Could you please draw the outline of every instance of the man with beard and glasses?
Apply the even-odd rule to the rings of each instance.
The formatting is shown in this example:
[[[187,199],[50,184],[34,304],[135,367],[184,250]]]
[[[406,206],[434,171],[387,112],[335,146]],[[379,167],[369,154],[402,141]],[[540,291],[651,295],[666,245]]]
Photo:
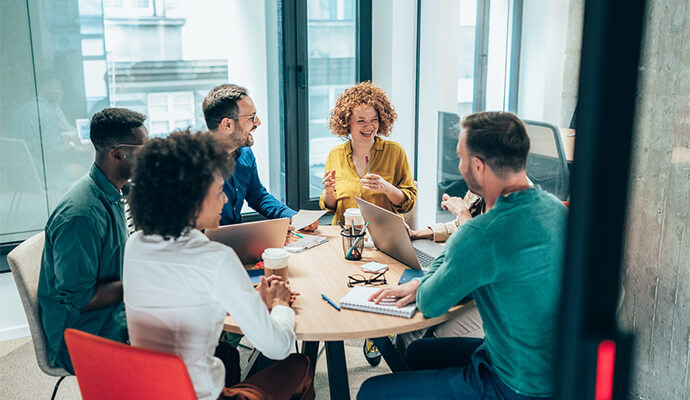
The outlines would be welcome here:
[[[529,183],[525,169],[530,144],[523,122],[513,114],[504,112],[483,112],[466,116],[458,143],[459,169],[471,191],[483,197],[488,211],[467,221],[450,237],[443,252],[421,279],[375,293],[370,299],[377,303],[388,297],[398,298],[397,305],[401,307],[416,300],[417,308],[428,318],[441,316],[468,294],[473,297],[482,319],[485,338],[428,338],[412,342],[407,349],[406,358],[410,371],[373,377],[363,383],[357,399],[415,399],[432,393],[439,398],[472,399],[515,399],[550,398],[554,392],[553,362],[564,242],[567,217],[566,207],[554,196]]]
[[[224,84],[213,88],[203,101],[202,107],[207,126],[212,134],[230,138],[236,148],[234,155],[236,162],[234,175],[224,183],[224,191],[229,200],[223,208],[220,224],[225,225],[238,223],[242,222],[241,211],[245,199],[249,206],[268,219],[283,218],[292,218],[297,212],[281,202],[268,192],[260,180],[255,157],[250,147],[254,144],[253,134],[261,124],[255,105],[246,88],[233,84]],[[318,227],[318,220],[313,224],[303,229],[312,232]]]

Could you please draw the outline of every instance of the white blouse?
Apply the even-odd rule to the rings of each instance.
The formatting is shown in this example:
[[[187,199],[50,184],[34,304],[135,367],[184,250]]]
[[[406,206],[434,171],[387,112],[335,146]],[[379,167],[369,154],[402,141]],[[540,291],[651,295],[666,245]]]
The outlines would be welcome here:
[[[123,278],[124,301],[130,339],[133,346],[174,353],[184,360],[199,399],[217,399],[224,385],[225,369],[220,359],[214,357],[226,313],[230,314],[238,324],[249,341],[269,359],[284,359],[290,354],[296,339],[294,331],[294,310],[285,306],[275,306],[270,313],[251,283],[249,278],[234,250],[222,244],[211,241],[199,230],[192,230],[189,235],[173,240],[166,240],[156,235],[145,236],[140,230],[128,239],[124,253]]]

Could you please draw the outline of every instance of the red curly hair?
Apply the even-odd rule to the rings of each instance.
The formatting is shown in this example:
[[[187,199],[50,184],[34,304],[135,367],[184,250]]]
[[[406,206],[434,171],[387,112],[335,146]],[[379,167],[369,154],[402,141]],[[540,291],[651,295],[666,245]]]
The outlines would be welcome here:
[[[353,108],[362,105],[372,106],[378,114],[379,120],[379,127],[377,135],[382,136],[389,136],[391,132],[393,124],[397,116],[396,112],[387,97],[384,90],[368,81],[361,82],[346,90],[338,96],[335,107],[331,112],[329,127],[332,133],[341,137],[347,137],[350,133],[350,119]]]

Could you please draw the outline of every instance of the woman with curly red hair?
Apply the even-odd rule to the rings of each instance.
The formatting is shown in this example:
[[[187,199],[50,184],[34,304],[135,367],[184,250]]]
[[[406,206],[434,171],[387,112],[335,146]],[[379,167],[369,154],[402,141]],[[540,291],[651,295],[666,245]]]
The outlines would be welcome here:
[[[354,199],[358,197],[396,213],[409,212],[415,204],[417,192],[404,149],[397,143],[382,139],[381,136],[389,136],[397,115],[383,90],[370,82],[361,82],[346,90],[337,99],[335,109],[331,112],[330,127],[333,134],[349,140],[331,150],[326,162],[323,180],[323,190],[320,200],[320,207],[334,213],[333,223],[342,222],[345,209],[358,207]]]

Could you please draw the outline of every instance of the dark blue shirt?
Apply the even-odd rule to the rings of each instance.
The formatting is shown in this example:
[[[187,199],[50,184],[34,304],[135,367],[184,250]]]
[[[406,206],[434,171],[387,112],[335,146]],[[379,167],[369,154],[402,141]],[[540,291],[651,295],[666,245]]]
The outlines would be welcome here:
[[[220,224],[227,225],[241,222],[241,210],[245,199],[249,206],[268,219],[283,218],[289,218],[298,213],[281,202],[268,192],[261,182],[258,173],[255,157],[250,147],[244,147],[239,149],[233,176],[224,183],[224,191],[228,198],[228,202],[223,207]]]

